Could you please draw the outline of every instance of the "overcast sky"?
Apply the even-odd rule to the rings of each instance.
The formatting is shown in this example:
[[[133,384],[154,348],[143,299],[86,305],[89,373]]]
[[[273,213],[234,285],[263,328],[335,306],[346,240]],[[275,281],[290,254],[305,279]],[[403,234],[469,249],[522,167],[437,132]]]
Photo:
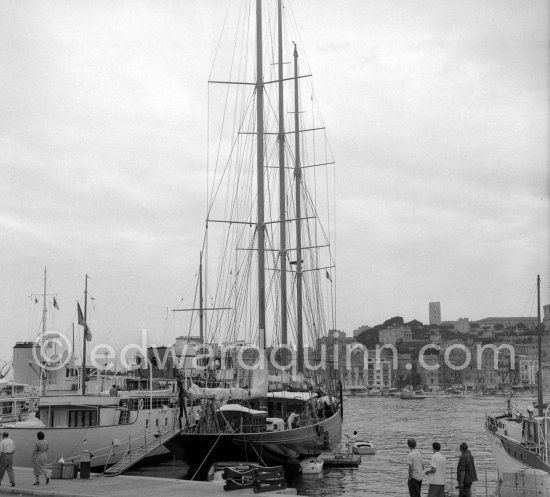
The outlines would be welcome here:
[[[410,1],[384,0],[301,0],[292,6],[314,77],[314,84],[337,164],[337,241],[338,327],[349,333],[362,324],[374,325],[396,315],[428,322],[428,301],[441,301],[443,319],[536,315],[535,278],[542,275],[542,304],[550,303],[549,235],[548,44],[548,2],[541,0]],[[92,328],[95,341],[109,341],[117,347],[138,339],[141,328],[147,328],[159,345],[188,332],[167,310],[191,302],[205,216],[207,79],[229,0],[127,1],[0,1],[0,319],[1,359],[9,360],[14,341],[34,339],[39,329],[41,306],[29,295],[42,293],[44,267],[48,268],[48,293],[56,293],[60,311],[50,309],[48,327],[69,332],[76,315],[76,300],[82,296],[86,272],[93,301]]]

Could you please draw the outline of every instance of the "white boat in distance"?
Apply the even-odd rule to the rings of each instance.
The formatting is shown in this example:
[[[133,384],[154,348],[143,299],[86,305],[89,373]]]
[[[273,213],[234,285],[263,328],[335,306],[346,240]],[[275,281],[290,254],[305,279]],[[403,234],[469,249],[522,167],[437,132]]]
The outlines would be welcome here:
[[[300,470],[302,474],[318,474],[322,472],[324,465],[324,461],[318,458],[309,458],[304,460],[300,461]]]
[[[371,442],[364,440],[359,440],[353,442],[352,450],[354,454],[363,455],[375,455],[375,450],[374,446]]]
[[[343,389],[343,395],[347,397],[364,397],[368,395],[368,388],[365,386],[359,385],[356,385],[352,386],[348,386]]]
[[[14,423],[24,423],[33,422],[36,418],[39,400],[38,391],[29,387],[28,385],[11,382],[0,383],[0,426],[10,425]]]
[[[407,389],[403,389],[400,394],[400,398],[404,400],[422,400],[426,398],[426,396],[423,390],[414,390],[414,391]]]

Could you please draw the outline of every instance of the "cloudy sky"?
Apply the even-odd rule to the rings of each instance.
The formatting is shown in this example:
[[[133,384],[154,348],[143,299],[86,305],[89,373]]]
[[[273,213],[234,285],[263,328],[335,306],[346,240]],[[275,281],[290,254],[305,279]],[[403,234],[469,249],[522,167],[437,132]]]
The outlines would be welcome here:
[[[548,2],[541,0],[413,0],[301,0],[292,6],[314,77],[314,84],[337,163],[337,238],[338,326],[349,333],[362,324],[374,325],[394,315],[428,321],[428,301],[441,301],[443,318],[536,315],[535,278],[542,275],[542,304],[550,303],[548,132]],[[1,359],[10,359],[13,342],[33,339],[39,330],[41,305],[30,295],[42,293],[44,267],[48,268],[48,293],[56,293],[60,311],[50,309],[48,327],[69,332],[76,316],[76,300],[82,297],[85,273],[89,273],[94,339],[120,346],[138,338],[143,327],[161,344],[187,331],[169,310],[192,299],[205,214],[207,80],[229,0],[127,1],[0,0],[0,319]]]

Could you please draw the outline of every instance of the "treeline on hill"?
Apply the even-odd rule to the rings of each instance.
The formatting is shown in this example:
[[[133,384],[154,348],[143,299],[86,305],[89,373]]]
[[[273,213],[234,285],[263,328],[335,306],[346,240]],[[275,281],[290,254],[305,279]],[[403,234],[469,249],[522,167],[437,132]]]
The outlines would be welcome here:
[[[355,339],[370,349],[375,348],[379,341],[379,331],[390,328],[402,325],[410,326],[413,340],[422,340],[428,342],[430,338],[430,333],[434,331],[439,331],[443,339],[450,339],[464,336],[454,330],[445,326],[429,325],[424,325],[421,321],[415,320],[405,323],[401,316],[396,316],[387,320],[382,323],[360,333]],[[410,350],[407,346],[402,352],[407,352]],[[397,349],[400,353],[400,347],[398,344]]]

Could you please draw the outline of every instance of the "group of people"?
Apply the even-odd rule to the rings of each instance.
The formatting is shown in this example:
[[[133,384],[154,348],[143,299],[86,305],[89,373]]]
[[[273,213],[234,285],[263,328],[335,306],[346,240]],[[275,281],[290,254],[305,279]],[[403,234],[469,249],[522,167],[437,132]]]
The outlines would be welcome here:
[[[46,485],[49,483],[49,475],[47,469],[47,461],[48,443],[43,432],[39,431],[37,434],[37,440],[34,447],[32,456],[33,466],[33,472],[36,480],[34,485],[39,485],[39,476],[44,476]],[[13,460],[16,447],[15,443],[9,436],[8,432],[3,432],[0,444],[0,485],[6,472],[7,472],[11,487],[15,487],[15,481],[13,469]]]
[[[408,485],[410,497],[420,497],[421,493],[421,488],[424,476],[429,476],[428,497],[445,497],[446,468],[446,457],[440,453],[441,447],[439,442],[432,443],[433,453],[429,467],[425,468],[423,462],[421,453],[416,449],[416,441],[410,438],[407,443],[410,451],[407,457],[408,469]],[[471,489],[472,485],[477,479],[477,475],[473,457],[466,443],[462,442],[460,445],[460,454],[456,472],[459,491],[459,497],[471,497]]]

